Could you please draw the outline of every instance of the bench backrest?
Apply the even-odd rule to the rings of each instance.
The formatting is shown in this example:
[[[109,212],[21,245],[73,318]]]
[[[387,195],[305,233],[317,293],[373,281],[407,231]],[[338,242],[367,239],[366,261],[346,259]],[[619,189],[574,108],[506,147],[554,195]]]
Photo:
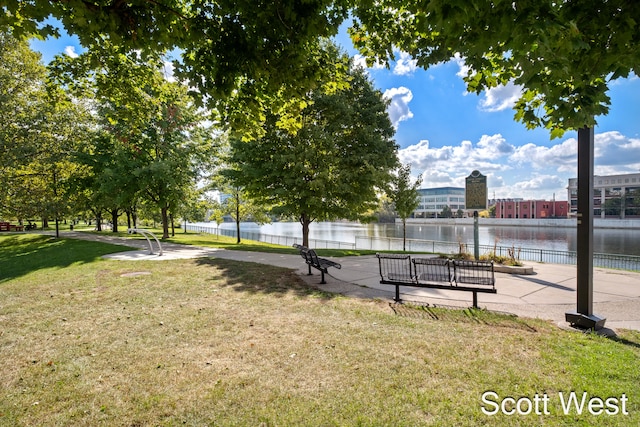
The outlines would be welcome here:
[[[415,276],[418,282],[447,282],[449,283],[453,281],[453,269],[448,259],[438,258],[414,258],[413,260]]]
[[[410,256],[401,254],[376,254],[379,261],[379,269],[382,281],[403,282],[415,282],[415,275]]]
[[[308,249],[306,252],[308,262],[309,262],[313,265],[320,266],[320,263],[319,258],[316,252],[312,249]]]
[[[456,283],[494,286],[495,284],[493,262],[489,261],[478,261],[454,260],[454,279]]]

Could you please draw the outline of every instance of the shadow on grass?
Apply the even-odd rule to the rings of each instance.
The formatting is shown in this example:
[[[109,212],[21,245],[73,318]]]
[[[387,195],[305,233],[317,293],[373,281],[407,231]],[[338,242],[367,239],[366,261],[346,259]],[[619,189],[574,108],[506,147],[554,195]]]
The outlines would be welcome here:
[[[131,250],[132,248],[119,245],[72,239],[57,238],[50,236],[31,234],[20,234],[0,237],[0,283],[22,276],[41,269],[66,267],[76,263],[86,263],[94,261],[107,254]]]
[[[294,271],[280,267],[251,262],[239,261],[216,258],[199,258],[195,260],[197,265],[214,267],[225,278],[226,284],[222,285],[233,289],[234,291],[253,294],[265,294],[278,296],[293,295],[300,297],[314,297],[329,300],[337,295],[323,291],[305,283]]]
[[[640,342],[636,341],[635,341],[617,336],[613,336],[608,338],[611,339],[611,340],[624,345],[635,348],[640,348]]]
[[[478,309],[454,307],[448,306],[424,304],[408,304],[390,303],[390,306],[394,313],[399,316],[441,321],[464,323],[471,323],[499,327],[518,329],[530,332],[537,332],[536,328],[528,324],[525,319],[520,318],[512,314]]]

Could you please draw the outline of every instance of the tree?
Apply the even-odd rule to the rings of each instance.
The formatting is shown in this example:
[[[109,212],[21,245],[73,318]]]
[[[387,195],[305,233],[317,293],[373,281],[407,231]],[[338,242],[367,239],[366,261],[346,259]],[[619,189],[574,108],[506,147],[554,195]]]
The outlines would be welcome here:
[[[400,0],[365,0],[357,3],[354,15],[357,19],[351,32],[353,41],[370,62],[388,60],[396,47],[409,53],[425,68],[459,55],[470,69],[465,79],[469,91],[478,93],[500,85],[514,84],[522,87],[522,94],[515,106],[515,118],[530,128],[542,126],[549,129],[552,137],[559,137],[567,130],[578,130],[578,214],[582,216],[578,225],[577,282],[577,313],[567,313],[567,321],[583,326],[602,328],[605,320],[593,315],[593,150],[594,140],[593,129],[597,117],[608,112],[610,100],[606,92],[610,82],[633,73],[640,75],[640,40],[635,24],[640,21],[640,5],[626,0],[546,1],[523,2],[505,1],[482,2],[434,0],[426,3]]]
[[[56,78],[72,92],[92,94],[96,99],[102,133],[94,142],[98,144],[89,149],[85,161],[93,168],[98,186],[95,190],[104,195],[105,207],[111,214],[115,233],[119,215],[134,206],[140,198],[149,199],[160,211],[164,238],[168,238],[172,213],[179,210],[186,195],[191,193],[201,173],[215,156],[215,147],[207,126],[203,126],[204,118],[188,95],[187,88],[179,83],[167,81],[159,69],[158,61],[142,59],[135,51],[124,54],[105,44],[98,59],[92,51],[75,59],[59,57],[52,65]],[[99,59],[100,66],[92,65]]]
[[[451,209],[448,205],[445,205],[442,210],[440,214],[440,217],[443,218],[451,218],[453,217],[453,213]]]
[[[398,168],[397,176],[393,179],[390,197],[394,204],[396,212],[402,221],[403,227],[403,251],[406,251],[406,220],[416,209],[420,203],[418,188],[422,182],[422,174],[412,183],[411,176],[411,169],[410,165],[404,165]]]
[[[505,1],[483,2],[451,2],[447,1],[411,2],[401,0],[359,1],[354,14],[359,18],[351,31],[353,41],[371,62],[394,57],[395,48],[410,53],[424,68],[449,60],[457,54],[469,68],[465,81],[470,92],[480,93],[485,90],[511,82],[523,88],[516,110],[515,118],[531,128],[543,126],[549,129],[553,137],[561,136],[565,131],[595,126],[597,116],[607,113],[610,100],[606,93],[611,82],[632,72],[640,74],[640,40],[635,25],[640,21],[640,6],[625,0],[552,1],[520,2]]]
[[[602,208],[607,216],[616,216],[620,217],[622,210],[622,197],[611,198],[606,200]]]
[[[229,215],[236,223],[237,244],[241,244],[241,233],[240,226],[241,222],[250,220],[259,224],[263,224],[271,222],[271,218],[267,215],[267,209],[249,198],[242,188],[231,185],[226,185],[223,190],[227,196],[221,204],[220,209],[222,215]]]
[[[69,213],[73,195],[69,191],[69,179],[78,167],[73,161],[71,153],[84,143],[90,124],[89,117],[85,104],[69,98],[52,82],[47,80],[47,71],[40,61],[40,56],[30,50],[26,43],[18,41],[9,34],[0,33],[0,145],[3,153],[0,159],[0,183],[6,190],[0,197],[0,204],[3,214],[20,220],[40,216],[45,224],[49,218],[59,219]]]
[[[0,12],[0,29],[9,29],[17,35],[46,37],[59,35],[60,30],[54,26],[57,19],[68,33],[76,35],[87,50],[99,52],[105,44],[118,47],[123,52],[139,52],[142,57],[159,56],[171,50],[181,57],[175,63],[177,76],[188,81],[198,98],[240,126],[261,123],[266,110],[282,114],[281,127],[297,127],[296,112],[303,108],[299,101],[326,76],[341,73],[340,69],[324,67],[328,59],[319,48],[321,39],[337,34],[339,26],[347,16],[350,0],[315,0],[280,2],[265,0],[208,2],[171,0],[95,1],[72,0],[61,2],[48,2],[36,0],[6,1]]]
[[[302,113],[302,128],[294,135],[278,128],[276,115],[267,115],[264,127],[264,138],[246,141],[238,139],[231,140],[231,159],[233,167],[226,172],[234,184],[243,187],[248,195],[260,202],[274,207],[274,212],[296,216],[302,225],[303,245],[308,245],[309,225],[315,220],[350,219],[367,219],[376,208],[378,191],[386,187],[391,179],[391,172],[397,165],[397,147],[392,138],[394,131],[386,111],[386,102],[379,91],[375,90],[362,69],[350,69],[349,74],[349,86],[329,94],[322,91],[314,91],[309,95],[308,104]],[[334,62],[341,64],[349,61],[332,47],[327,47],[334,50]]]

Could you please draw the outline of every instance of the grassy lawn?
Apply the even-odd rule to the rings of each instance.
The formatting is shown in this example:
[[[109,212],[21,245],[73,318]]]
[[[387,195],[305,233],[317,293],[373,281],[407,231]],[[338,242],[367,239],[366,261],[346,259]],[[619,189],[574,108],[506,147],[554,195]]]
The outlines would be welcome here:
[[[292,247],[268,243],[253,240],[243,239],[238,245],[236,237],[223,236],[206,233],[189,232],[185,233],[180,229],[176,229],[175,236],[162,240],[161,242],[175,243],[180,244],[207,247],[213,247],[231,250],[255,251],[274,253],[299,254],[298,250]],[[324,256],[347,256],[370,255],[380,251],[353,249],[318,249],[317,254]],[[119,231],[117,234],[110,231],[97,232],[82,228],[79,230],[89,233],[94,233],[109,236],[125,237],[138,239],[143,238],[138,234],[129,235],[126,231]],[[148,228],[147,230],[153,233],[159,238],[163,235],[161,229]]]
[[[352,299],[324,293],[308,285],[288,269],[216,259],[157,261],[112,261],[98,256],[120,250],[117,246],[33,235],[2,235],[0,241],[0,426],[108,425],[333,426],[439,426],[640,425],[640,332],[620,331],[616,339],[561,330],[548,322],[477,311],[390,305],[385,301]],[[559,393],[566,399],[573,391],[581,402],[582,396],[602,398],[580,412],[573,405],[565,416]],[[529,414],[488,415],[503,397],[520,398],[520,405],[507,404],[504,411],[532,409]],[[541,404],[544,395],[549,399],[546,408]],[[536,394],[540,415],[535,415]]]

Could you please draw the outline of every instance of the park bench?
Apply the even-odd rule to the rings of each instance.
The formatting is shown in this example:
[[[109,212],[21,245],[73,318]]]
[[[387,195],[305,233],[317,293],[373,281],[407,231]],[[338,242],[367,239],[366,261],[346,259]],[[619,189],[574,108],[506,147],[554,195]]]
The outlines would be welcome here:
[[[14,232],[19,232],[24,231],[24,227],[21,225],[15,225],[8,222],[0,222],[0,233],[1,231]]]
[[[308,275],[312,275],[312,267],[320,271],[321,273],[321,284],[326,284],[324,274],[328,272],[328,267],[333,267],[341,270],[341,264],[335,262],[330,260],[318,257],[317,253],[314,250],[298,244],[294,244],[293,246],[300,251],[300,255],[305,261],[308,266]]]
[[[413,258],[409,255],[401,254],[377,254],[381,278],[380,284],[395,285],[395,302],[401,302],[400,293],[400,286],[407,286],[473,292],[473,307],[478,309],[477,293],[496,293],[493,261],[479,261],[457,260],[438,258]]]

